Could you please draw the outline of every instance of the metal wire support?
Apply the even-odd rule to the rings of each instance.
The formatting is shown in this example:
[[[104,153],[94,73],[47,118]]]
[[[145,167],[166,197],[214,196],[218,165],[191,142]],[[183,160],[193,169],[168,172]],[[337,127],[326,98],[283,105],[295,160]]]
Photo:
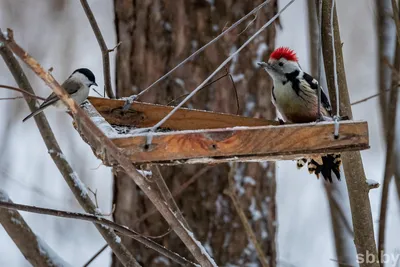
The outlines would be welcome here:
[[[334,138],[337,139],[339,138],[339,123],[340,117],[339,112],[340,104],[338,83],[336,65],[337,67],[336,60],[336,53],[334,43],[335,43],[333,21],[335,4],[335,0],[332,0],[331,19],[331,30],[332,40],[333,58],[334,78],[335,89],[336,93],[336,115],[333,117],[334,121]]]
[[[322,33],[321,29],[322,15],[322,0],[319,0],[318,5],[318,53],[317,57],[318,63],[317,61],[318,68],[317,79],[318,83],[317,96],[318,105],[317,110],[317,121],[321,121],[322,120],[321,115],[321,64],[322,44]]]

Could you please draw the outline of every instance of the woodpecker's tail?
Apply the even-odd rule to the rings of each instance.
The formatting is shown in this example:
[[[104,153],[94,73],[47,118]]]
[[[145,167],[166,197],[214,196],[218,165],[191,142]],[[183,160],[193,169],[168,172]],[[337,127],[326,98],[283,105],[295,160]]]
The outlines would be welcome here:
[[[339,181],[341,179],[340,175],[341,155],[339,154],[326,154],[328,155],[317,158],[311,158],[308,164],[308,169],[310,173],[314,173],[319,179],[319,173],[320,175],[321,173],[325,180],[326,180],[332,183],[332,171]]]
[[[297,160],[297,168],[300,169],[306,164],[308,160],[306,158],[302,158],[302,159]]]

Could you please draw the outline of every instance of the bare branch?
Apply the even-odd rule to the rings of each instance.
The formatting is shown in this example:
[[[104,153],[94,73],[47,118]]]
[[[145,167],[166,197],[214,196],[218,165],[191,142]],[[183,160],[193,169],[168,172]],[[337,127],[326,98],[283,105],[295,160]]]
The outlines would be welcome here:
[[[178,199],[179,199],[182,193],[193,183],[200,177],[213,167],[211,166],[207,166],[203,168],[195,174],[188,180],[185,183],[181,184],[179,188],[174,191],[172,195]],[[157,209],[151,209],[131,224],[137,224],[145,220],[152,215],[157,212]]]
[[[44,114],[40,113],[34,118],[40,132],[48,150],[54,162],[76,198],[85,211],[92,214],[96,212],[96,208],[94,204],[83,189],[84,185],[78,177],[64,156],[52,131]],[[116,242],[117,237],[114,232],[99,226],[97,226],[98,231],[102,234],[103,237],[110,246],[114,253],[124,266],[135,267],[140,266],[130,252],[125,247],[123,244]],[[8,47],[3,45],[4,46],[0,46],[0,53],[15,79],[19,87],[24,89],[30,93],[35,94],[27,78],[17,60]],[[26,96],[26,100],[32,112],[36,110],[36,100]],[[0,29],[0,42],[7,42],[7,41],[2,34]],[[12,38],[12,32],[10,31],[8,35]],[[20,50],[23,54],[25,53],[21,48]],[[60,87],[60,90],[65,90]]]
[[[111,82],[110,67],[109,52],[111,52],[119,46],[119,44],[116,45],[111,51],[108,49],[99,27],[97,23],[93,13],[91,10],[89,5],[86,0],[80,0],[81,3],[87,17],[89,21],[93,31],[95,35],[101,50],[102,54],[103,66],[103,70],[105,89],[109,98],[115,98],[115,95],[112,89]]]
[[[398,96],[397,87],[398,89],[398,75],[400,68],[400,35],[399,12],[395,0],[392,0],[392,6],[395,17],[398,42],[395,49],[394,70],[392,73],[392,89],[390,93],[389,101],[387,109],[386,142],[387,143],[386,150],[386,158],[384,175],[382,189],[379,223],[378,242],[378,256],[382,267],[384,266],[384,263],[380,257],[385,252],[385,236],[386,222],[388,203],[389,186],[393,175],[395,164],[394,159],[395,141],[396,119]]]
[[[105,244],[100,250],[96,252],[96,254],[91,257],[83,266],[83,267],[87,267],[102,253],[108,246],[108,244]]]
[[[397,41],[400,46],[400,27],[399,14],[399,10],[397,6],[396,0],[391,0],[392,4],[392,6],[394,21],[396,26],[397,40]]]
[[[3,88],[16,91],[21,93],[34,99],[44,100],[46,99],[39,96],[37,96],[31,93],[26,91],[23,89],[19,88],[6,85],[0,85],[0,88]]]
[[[361,157],[360,152],[347,152],[342,154],[344,169],[351,207],[354,233],[354,240],[356,247],[358,253],[365,256],[367,252],[375,256],[376,261],[371,263],[360,263],[360,267],[378,267],[379,263],[377,262],[378,256],[375,240],[370,202],[368,194],[369,190],[366,179]],[[332,0],[323,0],[322,15],[322,39],[325,68],[331,101],[335,103],[335,91],[334,76],[337,75],[340,92],[340,110],[351,119],[353,118],[350,102],[349,92],[347,86],[339,27],[336,9],[333,12],[333,26],[331,23]],[[336,53],[337,74],[333,70],[333,52],[331,30],[331,25],[334,29],[334,44]]]
[[[151,167],[153,175],[152,178],[155,182],[163,198],[172,210],[176,215],[177,219],[188,229],[191,229],[185,218],[184,218],[182,213],[175,201],[168,187],[165,182],[164,178],[162,176],[158,166],[156,165]]]
[[[10,97],[0,98],[0,100],[11,100],[24,99],[24,97],[22,96],[19,96],[15,97]]]
[[[265,256],[262,248],[259,242],[258,242],[255,234],[251,227],[243,210],[240,206],[240,204],[235,191],[235,184],[234,177],[236,170],[237,163],[233,161],[230,171],[228,175],[228,183],[229,181],[228,189],[224,189],[224,193],[230,197],[235,208],[236,212],[237,212],[242,223],[246,233],[248,237],[253,244],[255,248],[260,262],[263,267],[270,267]]]
[[[47,244],[38,237],[35,234],[28,225],[18,211],[14,210],[0,209],[0,223],[29,263],[33,266],[48,267],[66,267],[70,265],[65,262],[47,246]],[[6,192],[0,189],[0,201],[6,203],[13,203]]]
[[[99,225],[102,227],[107,229],[110,228],[124,235],[132,238],[146,246],[154,250],[167,257],[175,262],[184,266],[195,266],[195,264],[185,259],[177,254],[170,251],[166,249],[162,246],[149,239],[144,237],[138,233],[126,227],[113,222],[109,220],[96,215],[87,214],[74,212],[70,212],[53,209],[43,208],[34,206],[12,203],[4,201],[0,201],[0,207],[8,209],[24,211],[33,213],[49,215],[58,217],[75,219],[92,222]],[[120,243],[120,239],[118,236],[117,239]]]
[[[106,151],[115,161],[149,198],[169,224],[171,227],[193,255],[200,265],[206,267],[216,266],[215,262],[208,254],[200,243],[189,230],[184,227],[162,198],[155,188],[141,175],[138,172],[128,157],[108,138],[104,134],[89,117],[65,91],[49,72],[48,73],[41,67],[39,63],[11,39],[7,40],[2,36],[0,36],[0,42],[3,42],[19,57],[47,84],[69,109],[76,122],[77,128],[89,141],[92,147],[97,147],[96,151]]]

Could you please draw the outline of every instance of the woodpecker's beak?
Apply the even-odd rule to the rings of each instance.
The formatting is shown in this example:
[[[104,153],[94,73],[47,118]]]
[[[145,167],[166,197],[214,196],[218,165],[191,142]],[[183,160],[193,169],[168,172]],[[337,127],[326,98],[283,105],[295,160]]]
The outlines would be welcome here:
[[[264,62],[258,62],[257,64],[262,67],[265,68],[270,68],[270,65],[268,63]]]
[[[93,85],[98,86],[97,83],[93,82],[95,83],[90,84]]]

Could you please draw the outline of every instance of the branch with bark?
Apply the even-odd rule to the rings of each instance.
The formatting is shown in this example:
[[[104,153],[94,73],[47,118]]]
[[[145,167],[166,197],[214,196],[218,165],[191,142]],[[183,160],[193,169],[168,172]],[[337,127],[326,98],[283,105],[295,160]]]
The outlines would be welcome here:
[[[378,241],[378,255],[380,258],[385,249],[385,239],[386,221],[388,205],[389,186],[394,172],[395,166],[394,156],[395,146],[396,116],[397,112],[398,92],[397,93],[398,83],[397,75],[400,69],[400,32],[399,11],[395,0],[392,0],[392,6],[396,24],[397,40],[395,48],[394,69],[392,73],[392,90],[390,91],[389,104],[386,110],[387,111],[386,116],[386,144],[387,142],[386,151],[386,159],[382,190],[380,211]],[[384,262],[379,258],[382,267],[384,266]]]
[[[358,254],[365,255],[369,253],[375,256],[376,261],[371,263],[360,263],[360,267],[379,267],[378,255],[376,247],[369,196],[368,197],[369,188],[367,183],[360,152],[346,152],[342,154],[343,164],[349,195],[354,232],[354,240]],[[337,75],[338,87],[340,88],[339,95],[341,101],[340,106],[340,111],[351,119],[353,118],[348,90],[347,86],[339,27],[336,9],[331,0],[324,0],[322,10],[322,41],[324,56],[324,61],[331,102],[336,103],[335,86],[335,75]],[[335,73],[333,64],[335,60],[336,64],[337,73]],[[332,38],[334,38],[334,45],[332,45]],[[330,15],[333,14],[333,21]],[[333,27],[333,35],[331,34]]]
[[[49,152],[51,157],[79,203],[84,209],[87,212],[92,214],[96,213],[96,207],[88,195],[83,183],[76,174],[64,156],[62,151],[44,114],[42,113],[34,117],[36,123],[42,137]],[[17,83],[20,88],[24,88],[29,93],[34,94],[34,91],[21,67],[8,46],[4,45],[7,41],[0,30],[0,53]],[[135,267],[140,266],[136,261],[132,254],[120,243],[116,242],[118,237],[114,232],[96,225],[98,230],[106,241],[110,246],[114,253],[124,266],[131,266]],[[29,107],[32,112],[36,110],[36,100],[26,96],[25,99]],[[12,38],[12,32],[9,32],[9,37]],[[20,53],[25,54],[23,50],[19,49]]]
[[[49,246],[35,234],[17,210],[12,210],[4,208],[0,208],[0,223],[4,228],[10,237],[24,256],[33,266],[44,267],[65,267],[71,266],[58,256],[55,252],[51,250]],[[12,205],[14,204],[6,192],[0,189],[0,202]]]
[[[126,227],[113,222],[109,220],[96,215],[87,214],[74,212],[70,212],[53,209],[44,208],[26,205],[18,204],[6,201],[0,200],[0,207],[3,208],[13,210],[19,210],[33,213],[42,214],[60,217],[64,218],[68,218],[82,220],[92,222],[104,228],[110,228],[124,235],[134,239],[146,246],[156,251],[175,262],[183,266],[196,266],[195,264],[181,257],[177,254],[170,251],[155,242],[144,236]],[[120,238],[117,236],[117,241],[119,242]]]
[[[105,90],[109,98],[115,98],[115,95],[112,89],[111,81],[110,64],[109,53],[115,50],[119,45],[118,43],[113,49],[108,49],[103,36],[98,25],[93,13],[89,5],[86,0],[80,0],[82,6],[88,19],[100,47],[102,53],[103,69],[104,82]]]
[[[66,92],[54,78],[51,74],[45,71],[36,60],[15,43],[10,32],[8,40],[1,35],[0,41],[3,42],[19,57],[47,84],[69,109],[76,123],[78,129],[89,140],[91,147],[97,147],[96,151],[106,151],[117,163],[148,197],[166,220],[178,236],[183,242],[201,266],[216,266],[214,260],[210,257],[201,244],[197,241],[192,232],[185,228],[181,221],[178,220],[176,216],[158,192],[158,190],[141,175],[138,172],[128,157],[122,153],[118,147],[108,138],[103,133],[88,116]]]

